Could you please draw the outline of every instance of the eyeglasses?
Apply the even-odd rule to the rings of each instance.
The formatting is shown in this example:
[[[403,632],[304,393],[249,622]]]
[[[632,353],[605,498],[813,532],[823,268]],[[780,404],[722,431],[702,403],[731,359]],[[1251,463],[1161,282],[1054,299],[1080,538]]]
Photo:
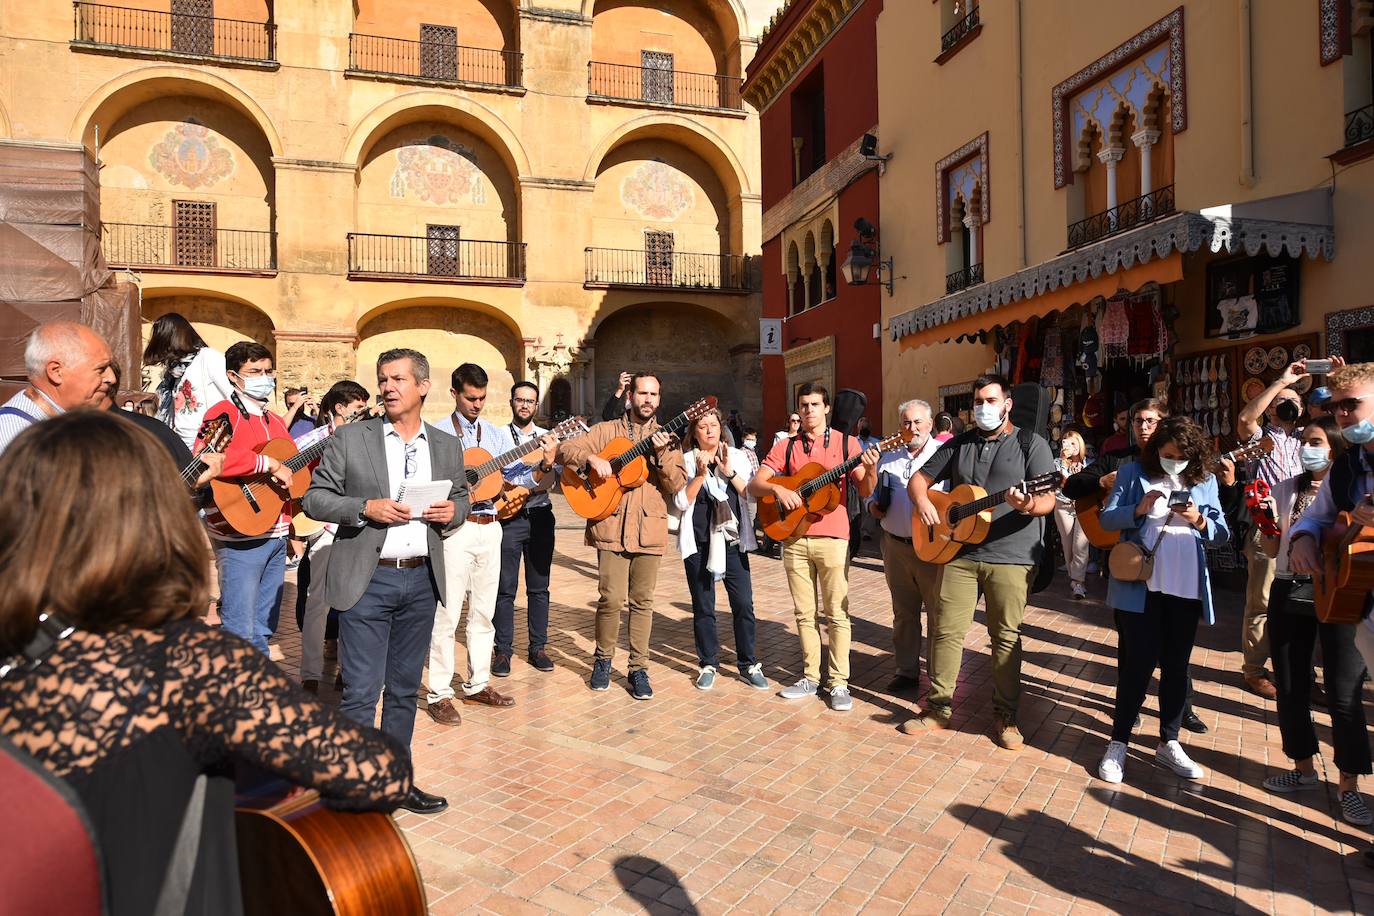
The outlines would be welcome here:
[[[1374,395],[1366,395],[1362,396],[1354,396],[1342,399],[1338,401],[1335,400],[1329,401],[1324,405],[1326,410],[1332,413],[1340,412],[1348,414],[1356,411],[1359,407],[1360,403],[1373,397]]]
[[[513,398],[512,400],[514,404],[524,406],[535,406],[538,400],[526,398]]]
[[[1159,425],[1160,421],[1159,419],[1145,418],[1135,418],[1133,421],[1134,425],[1145,427],[1153,427]]]
[[[796,417],[792,417],[787,421],[791,424],[800,424],[800,418]]]
[[[407,480],[416,474],[418,460],[417,457],[418,445],[414,443],[405,446],[404,457],[404,476]]]

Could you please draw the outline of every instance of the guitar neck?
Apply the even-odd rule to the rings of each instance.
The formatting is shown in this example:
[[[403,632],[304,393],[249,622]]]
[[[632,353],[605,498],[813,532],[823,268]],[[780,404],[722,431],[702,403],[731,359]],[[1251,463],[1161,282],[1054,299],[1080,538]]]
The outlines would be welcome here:
[[[611,462],[613,468],[617,472],[636,459],[643,456],[647,456],[652,447],[652,441],[653,433],[662,432],[675,433],[690,422],[686,412],[678,415],[666,424],[662,425],[646,436]]]
[[[325,444],[330,440],[326,437],[297,452],[299,453],[283,462],[293,473],[304,468],[311,462],[316,460],[322,455]]]
[[[859,453],[820,475],[802,486],[798,491],[799,495],[806,497],[827,486],[837,484],[861,462],[863,453]]]
[[[542,448],[541,440],[538,438],[508,451],[487,461],[475,468],[474,472],[479,480]]]
[[[195,482],[206,469],[207,466],[200,456],[195,456],[192,461],[181,470],[180,475],[184,483],[189,487],[194,487]]]
[[[984,497],[956,507],[950,511],[950,522],[956,525],[958,521],[983,511],[994,508],[1004,502],[1011,487],[992,493]]]

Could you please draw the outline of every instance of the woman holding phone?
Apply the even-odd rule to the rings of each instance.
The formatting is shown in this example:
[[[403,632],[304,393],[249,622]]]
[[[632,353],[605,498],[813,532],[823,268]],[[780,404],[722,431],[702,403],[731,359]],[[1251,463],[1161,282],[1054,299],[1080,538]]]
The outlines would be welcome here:
[[[1202,779],[1206,772],[1188,757],[1178,740],[1188,690],[1188,665],[1199,621],[1215,622],[1204,545],[1225,543],[1230,535],[1218,500],[1216,479],[1207,469],[1208,441],[1199,426],[1187,417],[1172,417],[1162,420],[1137,461],[1121,466],[1100,520],[1105,528],[1122,531],[1122,539],[1153,553],[1153,567],[1144,581],[1127,581],[1111,576],[1106,603],[1114,609],[1118,638],[1118,680],[1111,738],[1097,771],[1102,780],[1121,783],[1132,730],[1156,667],[1159,671],[1160,740],[1154,760],[1187,779]]]
[[[1053,516],[1060,535],[1073,597],[1080,600],[1086,598],[1085,580],[1090,545],[1077,517],[1074,501],[1058,490],[1056,494],[1056,501]],[[1080,433],[1071,430],[1061,438],[1061,454],[1055,461],[1056,468],[1065,479],[1083,471],[1086,460],[1086,450],[1084,441]]]

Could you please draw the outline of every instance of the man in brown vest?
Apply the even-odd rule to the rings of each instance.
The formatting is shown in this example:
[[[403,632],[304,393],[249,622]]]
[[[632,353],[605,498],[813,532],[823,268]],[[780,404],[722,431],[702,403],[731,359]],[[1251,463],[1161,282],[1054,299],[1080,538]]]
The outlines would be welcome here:
[[[597,424],[586,435],[561,445],[557,461],[567,467],[588,469],[597,479],[613,477],[611,465],[597,453],[617,436],[637,442],[651,436],[653,449],[648,456],[649,478],[642,486],[626,491],[615,513],[602,521],[587,523],[586,543],[598,550],[599,598],[596,615],[596,651],[590,685],[593,690],[608,690],[622,608],[629,602],[629,679],[631,696],[644,701],[652,698],[647,669],[654,592],[660,563],[667,543],[667,499],[687,484],[682,455],[674,437],[660,428],[655,418],[660,401],[660,382],[652,373],[640,373],[631,379],[631,407],[622,418]]]

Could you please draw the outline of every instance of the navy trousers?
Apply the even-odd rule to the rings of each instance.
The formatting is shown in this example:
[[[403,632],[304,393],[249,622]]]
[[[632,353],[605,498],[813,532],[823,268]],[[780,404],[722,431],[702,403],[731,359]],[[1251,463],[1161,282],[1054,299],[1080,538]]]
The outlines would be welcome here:
[[[546,647],[550,604],[549,587],[555,540],[555,520],[552,507],[546,506],[527,510],[502,523],[501,567],[494,617],[496,653],[513,654],[515,602],[522,563],[525,573],[529,653]]]
[[[716,620],[716,581],[707,566],[709,543],[698,542],[698,551],[683,561],[693,607],[695,643],[700,667],[710,666],[719,669],[719,643]],[[731,610],[737,662],[741,671],[745,671],[756,662],[755,651],[756,622],[752,593],[752,585],[747,555],[731,545],[726,548],[726,567],[723,581]]]

